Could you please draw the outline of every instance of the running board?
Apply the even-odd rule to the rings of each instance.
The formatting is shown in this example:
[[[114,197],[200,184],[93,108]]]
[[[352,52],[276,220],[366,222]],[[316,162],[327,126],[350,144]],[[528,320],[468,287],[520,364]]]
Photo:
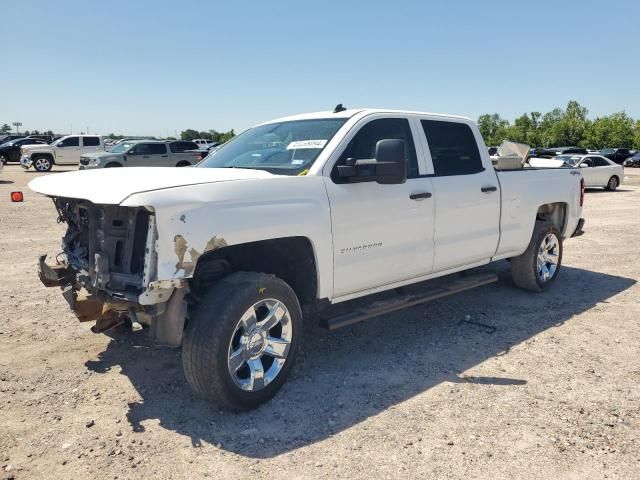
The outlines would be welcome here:
[[[346,313],[330,317],[324,317],[320,314],[320,326],[332,330],[356,323],[365,321],[375,317],[418,305],[474,288],[493,283],[498,281],[498,276],[494,273],[484,272],[480,273],[471,273],[454,280],[443,286],[428,288],[419,294],[409,294],[384,300],[375,301],[366,306],[358,307]]]

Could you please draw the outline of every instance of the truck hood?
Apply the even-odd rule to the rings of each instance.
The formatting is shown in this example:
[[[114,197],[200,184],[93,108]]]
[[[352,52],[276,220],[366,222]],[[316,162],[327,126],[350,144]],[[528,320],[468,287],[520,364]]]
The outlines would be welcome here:
[[[42,152],[52,152],[53,148],[49,145],[37,144],[32,144],[30,145],[24,145],[20,147],[22,152],[26,154],[30,154],[30,153],[35,151]]]
[[[47,175],[36,178],[29,183],[29,188],[38,193],[49,196],[84,199],[97,204],[119,204],[133,194],[150,191],[190,185],[241,180],[252,180],[269,178],[276,176],[260,170],[224,168],[131,167],[69,172]]]

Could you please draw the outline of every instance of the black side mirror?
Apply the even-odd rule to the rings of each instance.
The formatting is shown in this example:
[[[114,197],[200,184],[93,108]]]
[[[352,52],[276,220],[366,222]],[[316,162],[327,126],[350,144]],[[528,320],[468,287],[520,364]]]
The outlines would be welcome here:
[[[384,139],[378,141],[376,145],[375,159],[359,159],[361,160],[348,159],[345,165],[338,165],[338,175],[342,178],[346,178],[351,182],[360,182],[375,181],[381,184],[401,184],[406,182],[406,172],[405,141],[397,139]]]

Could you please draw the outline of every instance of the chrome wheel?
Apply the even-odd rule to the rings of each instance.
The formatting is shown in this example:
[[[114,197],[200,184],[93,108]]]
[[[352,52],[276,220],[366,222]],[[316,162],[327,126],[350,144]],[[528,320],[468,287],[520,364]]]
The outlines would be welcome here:
[[[615,177],[611,177],[608,183],[607,188],[610,190],[614,190],[617,188],[618,184],[618,179]]]
[[[40,157],[35,160],[34,165],[36,170],[41,171],[48,171],[51,167],[50,161],[48,159]]]
[[[244,391],[257,391],[263,388],[273,381],[281,371],[285,363],[289,352],[292,339],[292,323],[290,314],[285,305],[281,301],[274,299],[265,299],[256,303],[246,311],[239,321],[234,331],[228,351],[228,371],[235,384]]]
[[[544,284],[553,278],[557,270],[559,261],[560,245],[558,238],[554,233],[548,233],[544,238],[539,248],[537,258],[537,275]]]

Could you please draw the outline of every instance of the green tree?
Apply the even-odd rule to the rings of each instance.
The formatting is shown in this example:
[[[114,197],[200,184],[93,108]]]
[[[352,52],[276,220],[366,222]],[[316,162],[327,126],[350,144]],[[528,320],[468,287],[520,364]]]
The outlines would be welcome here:
[[[234,137],[235,135],[234,129],[231,129],[230,131],[220,134],[220,136],[218,140],[221,143],[227,142],[228,141]]]
[[[492,114],[483,114],[478,119],[478,126],[487,146],[499,145],[505,139],[509,125],[508,121],[501,118],[499,114],[496,113]]]
[[[184,140],[190,141],[194,139],[199,138],[199,134],[200,135],[198,131],[193,129],[187,129],[181,132],[181,139]]]
[[[611,115],[597,118],[590,124],[585,136],[584,145],[589,148],[604,148],[608,147],[623,148],[632,148],[634,144],[634,137],[637,132],[634,132],[634,124],[633,119],[624,112],[619,112]]]
[[[5,123],[0,128],[0,133],[6,134],[11,132],[11,126]]]
[[[640,120],[637,120],[635,125],[634,132],[634,145],[633,145],[635,149],[640,149]]]

